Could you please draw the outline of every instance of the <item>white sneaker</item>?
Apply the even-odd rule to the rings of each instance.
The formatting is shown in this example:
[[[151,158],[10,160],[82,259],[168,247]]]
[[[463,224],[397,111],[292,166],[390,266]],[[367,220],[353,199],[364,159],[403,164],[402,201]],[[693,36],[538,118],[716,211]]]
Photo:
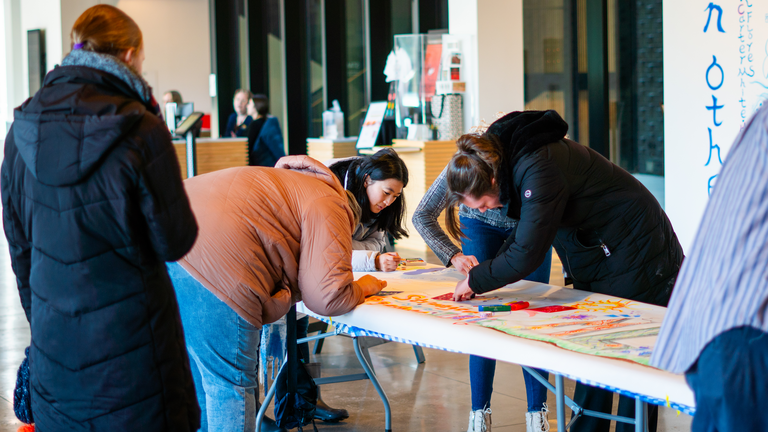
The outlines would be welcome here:
[[[492,428],[491,413],[491,408],[476,410],[470,412],[469,423],[468,427],[467,432],[491,432]]]
[[[526,432],[546,432],[550,431],[550,426],[547,418],[548,408],[545,403],[541,411],[527,412],[526,415]]]

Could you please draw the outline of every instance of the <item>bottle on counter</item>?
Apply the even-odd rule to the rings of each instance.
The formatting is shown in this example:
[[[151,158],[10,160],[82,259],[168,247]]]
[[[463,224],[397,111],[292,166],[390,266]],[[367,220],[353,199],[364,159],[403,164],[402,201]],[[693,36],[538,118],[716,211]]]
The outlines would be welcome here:
[[[344,115],[340,107],[338,100],[332,100],[332,108],[323,112],[322,116],[323,128],[323,137],[327,139],[336,139],[344,137]]]

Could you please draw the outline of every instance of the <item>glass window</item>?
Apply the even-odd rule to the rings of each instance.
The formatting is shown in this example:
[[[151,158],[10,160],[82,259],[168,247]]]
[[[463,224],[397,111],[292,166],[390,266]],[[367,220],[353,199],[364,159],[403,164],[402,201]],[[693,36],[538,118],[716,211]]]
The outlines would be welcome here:
[[[284,80],[284,44],[282,34],[282,0],[267,0],[263,17],[263,24],[267,34],[267,48],[268,64],[267,68],[269,92],[268,94],[270,105],[270,114],[278,118],[282,130],[287,152],[287,147],[289,128],[288,129],[284,98],[285,93]]]
[[[391,27],[393,35],[404,34],[408,34],[412,33],[412,20],[413,20],[412,0],[391,0]]]
[[[365,65],[364,22],[363,0],[346,0],[346,81],[348,104],[348,113],[345,113],[347,136],[357,136],[360,130],[361,124],[367,109],[365,77],[366,73]]]
[[[629,2],[613,0],[609,3],[614,4],[613,15],[617,24],[613,33],[609,35],[609,41],[615,41],[616,109],[615,134],[619,143],[616,147],[617,155],[613,160],[624,168],[633,173],[664,175],[664,136],[663,89],[662,0],[641,0]]]
[[[322,113],[330,104],[325,102],[324,91],[325,82],[324,71],[324,61],[323,48],[324,34],[323,11],[323,4],[322,0],[307,0],[308,12],[308,32],[309,80],[308,86],[309,90],[310,111],[309,116],[309,127],[307,132],[309,137],[318,137],[322,136]]]
[[[607,37],[608,105],[592,112],[603,112],[607,117],[609,128],[609,154],[612,161],[633,173],[663,175],[664,150],[663,131],[662,0],[641,0],[629,2],[608,0],[606,28]],[[536,110],[555,109],[569,123],[569,136],[584,145],[589,145],[589,99],[587,50],[587,0],[524,0],[524,36],[525,108]]]
[[[586,87],[586,66],[585,0],[572,1],[566,0],[524,0],[523,6],[524,16],[524,54],[525,110],[555,110],[569,123],[569,134],[572,139],[583,142],[588,136],[588,95]]]

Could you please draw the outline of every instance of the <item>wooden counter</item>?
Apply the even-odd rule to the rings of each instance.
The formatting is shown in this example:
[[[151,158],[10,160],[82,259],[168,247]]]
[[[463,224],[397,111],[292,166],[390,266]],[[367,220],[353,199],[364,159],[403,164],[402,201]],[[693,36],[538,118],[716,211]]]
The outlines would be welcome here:
[[[342,158],[357,156],[357,151],[356,147],[357,137],[347,137],[333,140],[318,138],[307,138],[307,155],[321,162],[324,162],[331,159]]]
[[[409,182],[403,193],[406,205],[406,228],[410,236],[397,241],[396,245],[398,249],[403,248],[413,252],[423,254],[423,258],[427,259],[430,252],[428,248],[412,223],[413,214],[421,200],[425,194],[456,152],[456,141],[424,141],[394,140],[392,148],[397,152],[408,168],[409,174]],[[444,211],[438,218],[441,227],[445,230]]]
[[[197,158],[197,173],[198,175],[226,168],[244,166],[248,166],[248,144],[246,138],[199,138],[196,140]],[[173,143],[181,168],[182,178],[187,179],[186,158],[186,141],[174,140]]]

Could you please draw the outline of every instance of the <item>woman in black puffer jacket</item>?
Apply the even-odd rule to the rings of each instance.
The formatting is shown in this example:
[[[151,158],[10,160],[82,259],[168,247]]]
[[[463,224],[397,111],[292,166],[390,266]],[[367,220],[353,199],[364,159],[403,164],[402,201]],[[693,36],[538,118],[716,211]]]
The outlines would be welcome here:
[[[634,177],[593,150],[565,138],[568,126],[555,111],[529,111],[511,113],[495,121],[483,135],[464,135],[458,141],[459,150],[450,162],[447,173],[449,207],[446,211],[448,230],[455,238],[460,235],[452,207],[459,203],[482,210],[501,207],[503,203],[509,203],[508,217],[520,220],[496,258],[479,264],[470,271],[468,278],[458,284],[454,296],[457,300],[467,299],[474,293],[484,293],[518,281],[537,268],[543,261],[549,248],[554,246],[575,288],[663,306],[668,303],[683,257],[682,249],[666,215],[652,194]],[[608,391],[577,384],[574,400],[585,409],[610,412],[612,396]],[[572,431],[608,431],[611,422],[591,417],[580,417],[574,424]],[[621,396],[618,414],[634,418],[634,400]],[[655,407],[651,407],[649,425],[655,430]],[[617,432],[631,426],[623,423],[617,426]]]
[[[151,91],[140,75],[143,53],[141,30],[131,18],[112,6],[96,5],[82,14],[72,28],[72,52],[45,78],[42,89],[14,112],[15,120],[5,142],[5,156],[2,168],[2,197],[4,226],[22,303],[31,326],[30,366],[32,410],[38,431],[196,431],[200,418],[175,295],[164,262],[178,260],[191,249],[197,234],[197,226],[184,191],[178,161]]]

